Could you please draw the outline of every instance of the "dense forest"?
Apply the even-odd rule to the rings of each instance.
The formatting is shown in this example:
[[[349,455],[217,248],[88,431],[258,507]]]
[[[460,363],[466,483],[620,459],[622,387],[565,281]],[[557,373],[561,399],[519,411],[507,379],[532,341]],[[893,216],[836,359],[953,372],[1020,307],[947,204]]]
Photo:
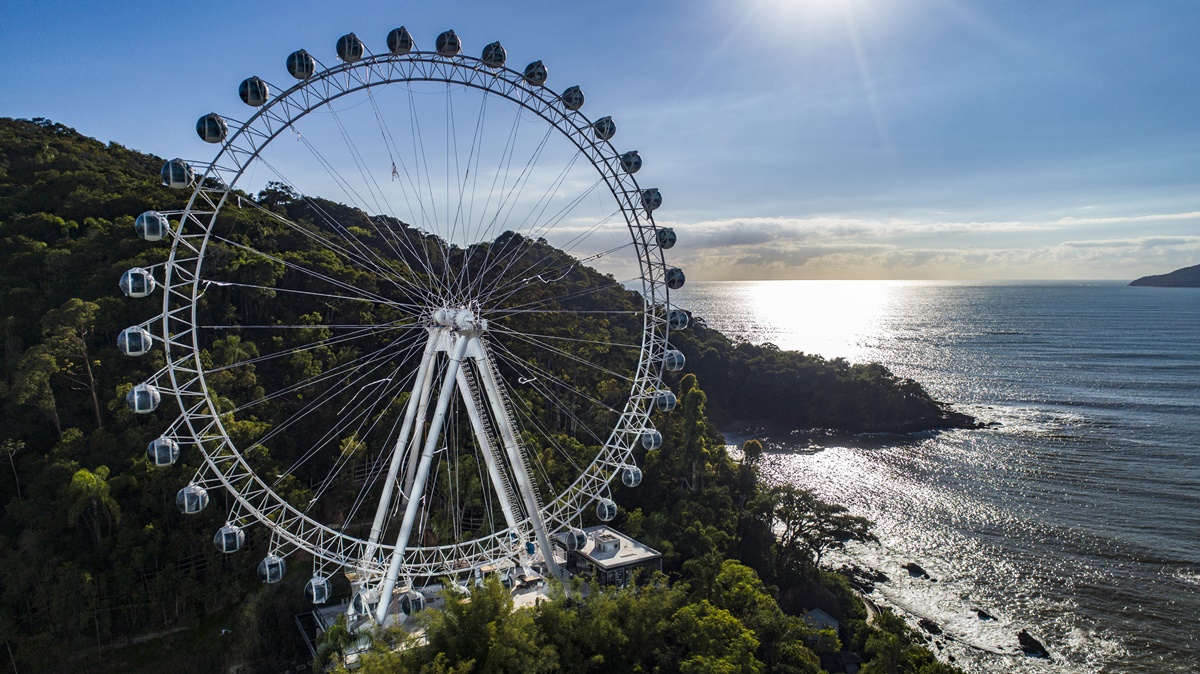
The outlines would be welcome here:
[[[279,585],[263,586],[252,568],[268,545],[262,529],[251,529],[245,556],[224,556],[210,543],[229,506],[215,493],[213,508],[186,518],[171,505],[183,477],[199,465],[193,454],[168,471],[152,468],[144,450],[170,420],[173,401],[154,414],[134,415],[124,403],[125,392],[161,367],[161,357],[125,358],[116,347],[118,332],[146,320],[147,307],[121,297],[115,282],[127,268],[161,264],[167,250],[132,236],[134,217],[147,209],[178,210],[185,195],[159,186],[161,159],[85,137],[52,121],[0,119],[0,307],[5,347],[0,389],[4,426],[0,439],[11,477],[0,481],[0,638],[16,671],[138,671],[167,666],[178,672],[265,671],[306,656],[292,617],[305,609],[302,562]],[[618,526],[663,551],[666,575],[635,591],[593,594],[586,601],[568,591],[529,614],[515,612],[495,586],[485,586],[432,621],[429,632],[442,657],[418,648],[401,657],[380,646],[374,671],[820,671],[822,658],[858,652],[875,671],[937,672],[941,666],[897,617],[886,615],[872,625],[844,579],[819,569],[820,553],[847,540],[869,538],[868,524],[796,490],[767,488],[757,480],[755,445],[737,462],[728,457],[710,419],[768,420],[805,428],[904,431],[972,423],[933,400],[915,381],[898,379],[879,364],[861,365],[731,341],[696,318],[672,342],[688,356],[688,375],[673,380],[683,411],[657,417],[664,446],[638,457],[647,477],[641,488],[620,492]],[[301,263],[370,291],[382,281],[344,265],[277,221],[313,223],[330,216],[367,238],[377,220],[340,204],[300,196],[277,184],[222,211],[223,242],[211,250],[212,269],[228,282],[205,294],[199,313],[229,326],[260,322],[316,324],[395,322],[385,306],[348,310],[263,292],[262,285],[316,295],[290,268]],[[577,404],[563,412],[526,400],[530,418],[552,429],[610,422],[606,408],[623,394],[600,370],[576,367],[581,358],[619,368],[630,354],[593,345],[627,341],[641,326],[586,313],[591,306],[639,308],[638,295],[543,243],[507,234],[479,246],[487,255],[524,255],[563,273],[556,288],[530,286],[513,293],[513,307],[560,293],[580,315],[567,319],[524,314],[511,319],[523,332],[581,341],[562,357],[538,360],[526,345],[510,341],[502,368],[516,379],[531,362],[598,393],[598,405]],[[248,412],[235,405],[302,373],[336,372],[382,341],[333,348],[319,326],[295,336],[324,346],[250,365],[260,351],[288,345],[255,344],[249,332],[233,331],[206,339],[203,358],[219,373],[210,383],[228,409],[231,431],[252,436],[297,413],[286,400],[267,400]],[[819,602],[845,619],[842,635],[815,634],[794,614]],[[286,465],[306,447],[283,433],[261,452],[264,470]],[[280,487],[302,500],[328,465],[317,460]],[[391,221],[413,255],[437,246],[427,233]],[[348,432],[338,437],[335,456],[366,454],[375,446]],[[534,446],[552,483],[569,469],[546,444]],[[469,267],[480,255],[456,249],[446,263]],[[481,625],[494,635],[487,645],[463,640]],[[430,522],[430,539],[446,535],[449,523]],[[239,245],[267,251],[272,259],[247,257]],[[400,265],[387,271],[400,278],[413,273]],[[345,499],[332,484],[333,510]],[[398,367],[411,355],[398,354],[389,362]],[[564,442],[585,456],[589,448]]]

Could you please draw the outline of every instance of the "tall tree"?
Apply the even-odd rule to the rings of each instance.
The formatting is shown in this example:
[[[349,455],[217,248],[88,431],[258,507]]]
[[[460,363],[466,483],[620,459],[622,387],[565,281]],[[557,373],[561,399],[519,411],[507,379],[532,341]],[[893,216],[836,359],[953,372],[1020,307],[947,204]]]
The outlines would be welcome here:
[[[53,423],[56,433],[61,437],[64,433],[58,409],[58,402],[51,384],[52,378],[60,372],[57,360],[44,344],[38,344],[27,350],[21,359],[14,377],[11,395],[18,404],[32,406],[44,413]]]
[[[715,606],[705,599],[698,603],[686,605],[674,615],[669,632],[675,644],[679,660],[679,671],[685,674],[756,674],[762,671],[762,664],[754,655],[760,643],[753,633],[728,611]]]
[[[776,553],[779,572],[797,571],[801,566],[819,566],[824,552],[842,547],[848,541],[876,541],[870,530],[871,523],[868,519],[850,514],[845,507],[823,501],[810,491],[788,484],[772,487],[769,496],[772,502],[771,515],[773,528],[779,532]]]
[[[705,474],[711,458],[708,433],[708,422],[705,412],[707,397],[704,391],[700,389],[695,375],[689,373],[681,379],[679,388],[682,399],[683,415],[682,454],[689,467],[688,488],[693,491],[703,488]]]
[[[103,419],[97,392],[97,384],[93,368],[94,363],[90,353],[89,343],[93,335],[96,315],[100,308],[98,304],[71,297],[59,308],[48,312],[42,322],[46,350],[57,360],[58,374],[74,384],[84,387],[90,394],[97,428],[103,428]]]
[[[0,448],[8,457],[13,472],[16,489],[17,498],[21,499],[20,480],[13,459],[14,455],[25,447],[25,443],[18,440],[7,439],[0,443]]]
[[[115,525],[121,521],[121,507],[111,495],[108,480],[110,473],[108,467],[102,465],[91,471],[81,468],[75,472],[68,488],[70,500],[67,512],[68,522],[71,526],[75,526],[84,514],[89,514],[88,525],[94,535],[98,546],[101,540],[101,530],[100,523],[102,515],[110,533]]]

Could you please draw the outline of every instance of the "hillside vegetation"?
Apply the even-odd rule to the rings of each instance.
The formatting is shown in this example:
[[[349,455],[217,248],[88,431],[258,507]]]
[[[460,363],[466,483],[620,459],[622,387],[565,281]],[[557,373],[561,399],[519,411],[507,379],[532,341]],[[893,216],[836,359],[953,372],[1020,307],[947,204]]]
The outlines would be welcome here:
[[[306,657],[291,616],[302,610],[306,562],[297,561],[284,583],[263,587],[253,569],[268,544],[261,528],[251,529],[247,549],[232,557],[220,554],[210,542],[229,507],[220,493],[204,513],[184,518],[174,507],[174,494],[200,463],[193,451],[167,471],[150,467],[144,449],[175,416],[170,398],[154,414],[135,415],[124,405],[124,393],[161,367],[161,352],[129,359],[116,350],[116,334],[158,312],[156,299],[128,300],[116,287],[123,270],[163,262],[168,250],[133,235],[134,216],[147,209],[181,209],[184,195],[158,186],[159,158],[85,137],[52,121],[0,119],[0,310],[5,348],[0,383],[3,424],[0,439],[9,476],[0,480],[0,640],[9,644],[18,671],[79,671],[81,662],[110,671],[206,672],[248,667],[253,672]],[[730,636],[731,666],[746,671],[817,671],[817,655],[843,645],[805,646],[808,631],[775,605],[776,587],[832,586],[851,626],[845,646],[879,659],[877,671],[935,671],[938,666],[899,622],[884,632],[866,626],[844,582],[817,570],[822,548],[869,535],[865,523],[801,493],[762,489],[751,455],[740,463],[730,460],[708,418],[775,419],[798,426],[851,430],[913,430],[962,423],[911,381],[898,379],[880,365],[860,365],[732,342],[698,320],[673,342],[688,355],[690,377],[673,380],[684,411],[656,420],[665,437],[663,448],[638,457],[648,476],[641,489],[620,493],[620,526],[663,550],[669,579],[657,586],[656,611],[671,611],[662,636],[681,650],[658,650],[645,656],[668,665],[708,628]],[[302,262],[368,289],[379,282],[278,224],[269,214],[281,214],[316,231],[313,203],[351,227],[368,222],[367,215],[330,201],[304,199],[277,185],[223,211],[221,225],[232,243],[212,245],[212,263],[227,279],[300,290],[305,282],[284,268],[240,255],[234,242]],[[331,372],[356,355],[351,349],[323,349],[259,365],[235,366],[262,346],[236,330],[204,344],[206,362],[232,366],[210,382],[218,397],[255,398],[296,374]],[[385,309],[370,307],[339,315],[319,300],[279,299],[254,288],[222,287],[208,291],[199,310],[229,323],[369,323],[391,320]],[[479,246],[501,251],[527,248],[564,270],[557,287],[531,286],[512,299],[521,303],[560,292],[564,308],[639,308],[639,296],[544,243],[506,234]],[[639,321],[583,315],[569,318],[517,317],[526,332],[612,343],[626,342],[641,331]],[[624,393],[601,369],[578,366],[579,358],[616,367],[633,355],[582,344],[567,357],[539,363],[615,405]],[[771,529],[816,512],[833,524],[822,539],[775,540]],[[604,425],[606,412],[584,407],[564,413],[527,404],[545,427],[564,432],[579,420]],[[295,411],[273,399],[228,421],[236,429],[269,428]],[[263,452],[263,466],[288,466],[307,445],[285,435]],[[301,497],[329,462],[316,461],[280,487]],[[589,609],[596,620],[624,612],[640,599],[613,596]],[[417,251],[436,245],[430,235],[395,221],[387,223]],[[532,619],[548,626],[575,609],[565,597]],[[769,616],[753,615],[724,586],[741,587]],[[354,494],[334,485],[328,507],[335,510]],[[170,631],[179,635],[129,648],[130,641]],[[555,643],[560,659],[581,644]],[[535,356],[513,344],[516,361]],[[471,259],[456,248],[455,265]]]

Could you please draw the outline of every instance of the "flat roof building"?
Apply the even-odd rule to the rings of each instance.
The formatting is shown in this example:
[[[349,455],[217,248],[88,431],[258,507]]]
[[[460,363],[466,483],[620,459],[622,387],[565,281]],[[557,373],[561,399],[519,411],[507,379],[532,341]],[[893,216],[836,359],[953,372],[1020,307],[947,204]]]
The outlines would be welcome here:
[[[622,587],[627,586],[640,570],[646,575],[661,570],[662,553],[604,524],[583,529],[587,542],[579,549],[568,552],[568,569],[576,575],[591,576],[597,584]]]

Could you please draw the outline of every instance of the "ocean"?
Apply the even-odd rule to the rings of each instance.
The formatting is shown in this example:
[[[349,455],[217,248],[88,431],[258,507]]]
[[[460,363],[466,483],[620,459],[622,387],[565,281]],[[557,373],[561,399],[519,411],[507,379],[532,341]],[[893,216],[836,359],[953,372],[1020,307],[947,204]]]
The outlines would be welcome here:
[[[769,479],[793,482],[874,521],[879,544],[855,545],[830,560],[878,569],[890,579],[877,585],[872,597],[914,619],[931,619],[946,632],[930,646],[970,672],[1200,672],[1200,289],[1126,287],[1123,282],[988,282],[770,281],[687,284],[671,300],[732,337],[857,362],[877,361],[923,384],[936,398],[995,426],[906,436],[812,437],[777,428],[767,432],[764,472]],[[1026,629],[1049,648],[1051,660],[1029,658],[1016,652],[1019,630]],[[912,577],[901,565],[918,563],[932,578]],[[722,429],[735,437],[747,429]]]

